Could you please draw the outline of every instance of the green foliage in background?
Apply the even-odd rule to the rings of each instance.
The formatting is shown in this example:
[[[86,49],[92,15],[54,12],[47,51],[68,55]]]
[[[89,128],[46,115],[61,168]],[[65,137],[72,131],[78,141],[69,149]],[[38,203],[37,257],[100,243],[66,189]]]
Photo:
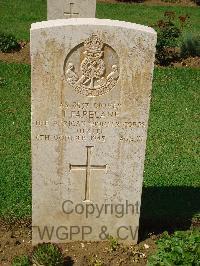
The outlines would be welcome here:
[[[196,56],[200,56],[200,35],[191,35],[191,34],[186,36],[181,45],[181,56],[183,57],[187,57],[191,56],[195,57]]]
[[[28,256],[18,256],[14,258],[12,262],[12,266],[31,266],[31,263]]]
[[[45,243],[39,245],[34,249],[32,257],[32,261],[35,266],[42,266],[40,265],[47,266],[63,266],[64,260],[64,258],[61,251],[58,247],[57,245],[49,243]]]
[[[15,37],[11,34],[7,34],[0,32],[0,51],[5,53],[19,50],[20,48],[20,46]]]
[[[193,231],[182,231],[176,232],[171,236],[167,233],[163,234],[162,238],[157,241],[158,250],[156,254],[148,258],[148,266],[170,266],[174,265],[187,266],[200,266],[200,233],[198,229]]]
[[[156,56],[157,61],[160,65],[164,65],[165,66],[170,64],[174,60],[179,58],[179,54],[180,53],[176,52],[176,48],[179,46],[180,38],[182,35],[183,30],[185,25],[186,25],[188,19],[187,15],[177,17],[176,13],[171,11],[166,11],[164,14],[164,18],[158,21],[156,25],[155,26],[156,31],[157,29],[158,36],[157,34]]]

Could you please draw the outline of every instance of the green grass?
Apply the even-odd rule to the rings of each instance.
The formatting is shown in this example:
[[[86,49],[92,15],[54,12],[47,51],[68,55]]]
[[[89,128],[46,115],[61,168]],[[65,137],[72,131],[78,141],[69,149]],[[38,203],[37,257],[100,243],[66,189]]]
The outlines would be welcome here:
[[[180,69],[167,68],[165,69],[156,69],[154,81],[154,86],[150,119],[150,126],[148,144],[146,165],[147,171],[145,175],[146,179],[145,184],[148,186],[171,186],[188,186],[197,187],[200,183],[199,174],[200,166],[199,168],[200,162],[198,154],[199,118],[198,116],[200,96],[199,92],[200,76],[200,71],[192,69]]]
[[[21,40],[19,39],[29,40],[29,35],[30,27],[31,23],[35,22],[40,21],[46,20],[46,0],[11,0],[1,0],[0,3],[0,31],[2,31],[6,33],[11,33],[15,35],[17,39]]]
[[[189,7],[167,6],[150,6],[130,4],[98,4],[97,7],[97,18],[107,18],[111,19],[127,21],[141,24],[149,26],[153,26],[157,20],[162,19],[165,11],[175,11],[178,16],[188,14],[190,17],[190,22],[184,31],[189,32],[199,33],[200,29],[200,25],[199,20],[200,12],[198,8],[194,7]]]
[[[199,91],[200,85],[200,70],[194,69],[183,69],[164,68],[160,69],[156,69],[155,73],[149,125],[144,181],[144,188],[142,206],[142,216],[148,223],[157,221],[168,223],[183,220],[189,222],[193,215],[200,212],[199,202],[200,194],[200,180],[199,176],[200,170],[199,145],[199,106],[200,96]]]
[[[155,70],[155,75],[151,108],[145,171],[144,191],[142,203],[142,216],[146,219],[162,219],[167,217],[173,219],[177,217],[188,219],[198,211],[198,201],[200,197],[199,189],[200,185],[199,174],[200,163],[197,156],[198,127],[199,95],[198,91],[200,82],[200,70],[194,69],[183,69],[164,68]],[[1,116],[0,135],[3,136],[0,145],[2,149],[1,153],[0,200],[0,216],[12,216],[23,217],[31,215],[31,178],[30,131],[30,66],[26,65],[8,64],[0,62],[0,80]]]
[[[190,32],[197,33],[200,31],[200,27],[199,18],[200,12],[198,7],[177,7],[155,6],[146,6],[143,4],[138,5],[130,4],[110,4],[99,3],[97,6],[97,18],[104,18],[120,20],[128,21],[142,24],[150,26],[154,24],[157,20],[162,18],[163,14],[166,10],[170,10],[175,11],[178,15],[182,15],[187,14],[190,16],[190,26],[185,29],[186,32]],[[29,31],[31,23],[46,20],[47,9],[46,4],[46,0],[36,0],[32,1],[24,0],[0,0],[0,31],[8,33],[13,33],[19,40],[22,39],[29,40]]]
[[[0,145],[1,149],[0,193],[0,216],[16,216],[23,217],[31,214],[31,185],[30,162],[31,158],[30,151],[30,67],[26,65],[8,64],[0,63],[0,97],[1,101],[0,110],[1,118],[0,129],[1,141]]]

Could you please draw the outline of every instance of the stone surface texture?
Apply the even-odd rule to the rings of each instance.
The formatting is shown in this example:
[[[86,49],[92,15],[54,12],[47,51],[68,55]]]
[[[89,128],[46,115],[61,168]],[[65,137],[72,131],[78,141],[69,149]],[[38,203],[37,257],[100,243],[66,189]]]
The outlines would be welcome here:
[[[96,13],[96,0],[47,0],[47,19],[50,20],[60,19],[77,18],[94,18]]]
[[[65,242],[77,240],[104,240],[108,234],[127,243],[137,243],[139,221],[146,142],[153,73],[156,38],[156,33],[152,28],[130,23],[109,20],[89,19],[78,18],[74,19],[49,21],[32,24],[31,33],[32,89],[32,143],[33,245],[42,242]]]

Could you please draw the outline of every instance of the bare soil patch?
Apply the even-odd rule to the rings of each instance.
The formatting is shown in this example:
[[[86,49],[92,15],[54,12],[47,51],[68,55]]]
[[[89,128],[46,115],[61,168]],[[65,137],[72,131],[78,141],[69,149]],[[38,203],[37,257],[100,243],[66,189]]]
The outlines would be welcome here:
[[[188,58],[181,60],[183,61],[173,63],[173,66],[176,67],[187,67],[200,68],[200,57],[190,57]]]
[[[137,245],[133,246],[125,246],[121,244],[116,251],[112,251],[109,241],[93,242],[73,242],[66,244],[59,245],[62,250],[64,255],[66,259],[66,265],[81,266],[87,266],[94,265],[95,260],[101,261],[102,265],[107,266],[113,266],[120,265],[124,266],[133,265],[141,266],[146,265],[147,260],[147,256],[155,252],[156,248],[155,240],[158,238],[154,235]],[[31,221],[20,221],[13,223],[7,223],[4,221],[0,220],[0,266],[10,266],[12,261],[15,256],[24,255],[31,255],[33,249],[31,243]]]
[[[19,51],[8,53],[4,53],[0,52],[0,61],[2,61],[10,63],[30,64],[30,44],[28,43],[26,44],[25,44],[23,48]]]

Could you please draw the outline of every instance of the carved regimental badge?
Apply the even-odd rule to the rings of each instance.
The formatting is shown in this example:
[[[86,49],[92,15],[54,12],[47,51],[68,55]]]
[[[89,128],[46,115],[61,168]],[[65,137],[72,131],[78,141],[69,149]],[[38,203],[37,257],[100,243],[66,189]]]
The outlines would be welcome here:
[[[77,93],[85,96],[92,97],[103,95],[107,93],[113,89],[117,83],[119,76],[119,62],[118,57],[114,49],[108,45],[103,43],[100,37],[96,34],[92,34],[85,42],[74,48],[68,55],[65,61],[64,72],[65,70],[65,76],[68,83],[70,85],[74,88]]]

